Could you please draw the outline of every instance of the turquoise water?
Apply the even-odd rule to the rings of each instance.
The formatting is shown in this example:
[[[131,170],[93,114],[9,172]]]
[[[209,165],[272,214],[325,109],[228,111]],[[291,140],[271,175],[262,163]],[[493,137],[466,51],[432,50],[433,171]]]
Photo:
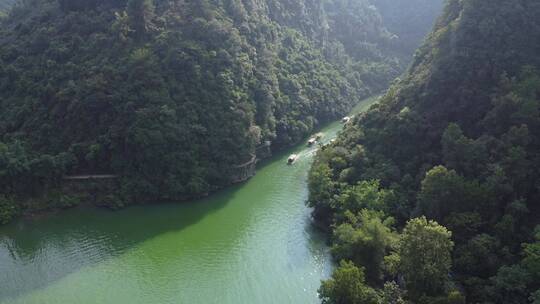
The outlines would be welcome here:
[[[311,227],[310,210],[304,205],[307,198],[307,174],[316,148],[301,145],[259,164],[257,175],[245,183],[227,189],[202,200],[183,203],[133,207],[117,212],[91,208],[80,208],[42,216],[33,220],[24,219],[0,228],[0,303],[232,303],[318,303],[317,291],[321,280],[331,275],[332,263],[324,239]],[[322,130],[326,142],[333,138],[341,128],[340,123],[333,123]],[[292,165],[285,164],[290,153],[299,153],[299,159]],[[376,99],[372,98],[361,103],[354,111],[361,111]]]

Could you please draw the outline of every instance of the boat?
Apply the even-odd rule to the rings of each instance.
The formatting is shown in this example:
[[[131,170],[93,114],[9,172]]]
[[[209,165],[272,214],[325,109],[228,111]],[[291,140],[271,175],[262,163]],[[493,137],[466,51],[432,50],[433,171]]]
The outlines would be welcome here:
[[[298,157],[298,155],[296,154],[291,154],[288,158],[287,163],[290,164],[294,163]]]
[[[349,122],[351,118],[348,116],[346,116],[342,118],[341,122],[344,123],[348,123]]]
[[[310,138],[307,143],[309,147],[310,146],[311,146],[316,143],[317,139],[314,137],[312,138]]]

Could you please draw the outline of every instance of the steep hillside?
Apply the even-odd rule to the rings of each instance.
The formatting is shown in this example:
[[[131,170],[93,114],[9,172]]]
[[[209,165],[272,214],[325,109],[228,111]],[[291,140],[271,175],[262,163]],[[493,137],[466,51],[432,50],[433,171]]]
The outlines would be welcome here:
[[[235,168],[251,159],[257,146],[270,140],[274,149],[294,144],[309,134],[320,123],[341,116],[360,99],[381,89],[400,72],[400,67],[390,55],[369,58],[369,64],[352,58],[345,52],[339,40],[330,37],[329,20],[322,1],[293,0],[283,1],[229,0],[225,1],[77,0],[27,0],[17,6],[2,23],[0,30],[0,177],[5,217],[37,206],[16,203],[40,196],[39,207],[70,206],[81,200],[58,191],[63,175],[111,174],[118,176],[120,189],[112,196],[94,198],[98,203],[116,207],[129,203],[157,200],[176,200],[203,195],[235,181]],[[374,52],[388,34],[375,10],[361,17],[377,21],[366,41],[372,43]]]
[[[373,295],[373,288],[384,285],[383,296],[420,303],[463,303],[498,303],[535,303],[539,302],[540,248],[539,204],[540,166],[540,48],[540,2],[527,0],[507,1],[452,0],[447,2],[446,8],[426,42],[418,51],[407,74],[382,97],[379,103],[364,115],[355,118],[335,143],[320,152],[310,174],[310,205],[315,206],[314,217],[320,224],[333,232],[334,252],[337,259],[352,260],[354,264],[344,264],[321,289],[323,299],[331,303],[337,299],[350,299]],[[355,273],[356,279],[344,279],[344,273]],[[353,291],[346,288],[355,284],[364,288]]]
[[[205,195],[238,180],[238,166],[249,161],[263,143],[271,142],[273,150],[289,146],[303,139],[322,123],[340,117],[361,99],[384,89],[405,67],[402,53],[397,53],[391,33],[385,28],[379,12],[368,1],[320,0],[192,0],[188,1],[140,0],[24,0],[1,21],[0,34],[0,172],[2,204],[6,219],[25,210],[70,206],[89,199],[66,194],[61,188],[64,175],[116,175],[117,192],[105,194],[95,190],[94,202],[116,208],[132,203],[162,200],[178,200]]]

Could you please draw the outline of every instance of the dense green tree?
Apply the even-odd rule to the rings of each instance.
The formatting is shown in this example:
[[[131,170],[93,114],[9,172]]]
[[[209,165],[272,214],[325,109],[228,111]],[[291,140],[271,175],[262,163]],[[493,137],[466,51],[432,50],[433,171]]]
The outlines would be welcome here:
[[[262,142],[270,141],[274,151],[301,141],[323,123],[343,116],[361,99],[385,89],[391,80],[405,69],[404,58],[413,51],[395,53],[387,42],[390,35],[377,10],[367,2],[289,0],[285,1],[132,0],[25,0],[12,7],[0,21],[0,141],[15,150],[19,142],[24,149],[21,153],[2,153],[8,161],[0,163],[2,184],[2,194],[7,194],[18,202],[23,213],[35,207],[29,200],[39,201],[40,208],[53,207],[52,198],[60,190],[62,175],[112,174],[118,176],[116,191],[112,195],[115,207],[136,203],[199,197],[226,186],[236,179],[237,165],[248,162]],[[329,214],[333,188],[325,186],[317,200],[327,199],[320,215]],[[12,0],[1,0],[1,7]],[[102,198],[93,203],[102,205]]]
[[[451,123],[442,135],[442,152],[445,165],[467,176],[473,176],[478,172],[485,168],[480,167],[485,164],[485,160],[487,156],[484,145],[480,142],[473,141],[465,136],[464,135],[461,129],[457,124]]]
[[[464,212],[460,213],[453,213],[445,218],[445,225],[451,232],[452,230],[453,239],[461,243],[475,236],[486,223],[483,221],[482,217],[479,213],[475,212]]]
[[[357,265],[362,265],[365,269],[367,280],[370,282],[379,282],[382,278],[382,266],[384,258],[390,250],[397,240],[397,236],[391,231],[392,218],[381,219],[384,215],[379,212],[364,209],[356,216],[348,211],[346,214],[348,221],[336,227],[333,234],[335,239],[332,252],[338,260],[343,259],[352,261]]]
[[[375,290],[367,285],[366,286],[363,268],[356,267],[352,262],[342,261],[337,269],[333,273],[331,278],[323,282],[319,290],[319,296],[324,304],[379,304],[379,297]]]
[[[0,195],[0,224],[5,224],[9,222],[13,217],[17,215],[18,211],[19,211],[15,202],[13,198],[2,195],[1,197]]]
[[[532,242],[523,244],[523,254],[522,252],[523,257],[521,263],[524,269],[531,275],[532,279],[535,283],[536,287],[539,288],[540,272],[540,226],[537,226],[535,230],[535,240]]]
[[[461,304],[465,296],[467,303],[532,303],[540,286],[530,277],[535,275],[535,248],[534,226],[538,226],[540,166],[540,62],[537,52],[540,42],[540,21],[536,16],[540,11],[540,5],[527,0],[505,1],[450,0],[424,43],[417,51],[409,69],[370,110],[354,119],[334,143],[318,154],[316,161],[317,166],[327,165],[331,183],[336,186],[332,192],[334,204],[346,198],[354,186],[377,179],[382,191],[391,191],[392,197],[386,201],[384,212],[396,218],[396,228],[402,228],[410,217],[423,215],[440,223],[452,231],[452,240],[455,244],[451,276],[447,276],[449,289],[413,299],[415,303],[448,303],[453,282],[463,293],[454,300]],[[403,257],[396,252],[385,257],[383,270],[395,279],[406,278],[399,267]],[[344,218],[344,210],[335,208],[328,218],[333,219]],[[420,296],[409,289],[406,300]],[[379,0],[374,5],[389,5],[390,1]],[[382,13],[383,20],[389,16]]]
[[[309,194],[308,203],[310,207],[314,207],[314,211],[313,216],[320,221],[327,221],[331,220],[334,189],[334,186],[331,179],[332,175],[330,168],[327,164],[320,164],[311,168],[311,172],[308,183],[311,190]]]
[[[466,243],[456,247],[454,258],[455,269],[463,273],[479,274],[484,278],[494,275],[501,262],[501,258],[499,257],[501,244],[500,240],[493,236],[486,234],[478,234],[467,241]]]
[[[451,240],[451,232],[434,221],[429,221],[424,217],[419,217],[409,221],[403,231],[398,251],[400,258],[400,263],[399,267],[400,271],[404,276],[408,293],[413,299],[417,299],[423,295],[437,295],[444,292],[449,278],[449,273],[452,263],[451,258],[451,254],[454,244]]]
[[[385,304],[405,304],[406,302],[403,297],[404,295],[404,291],[400,289],[399,285],[392,281],[390,282],[385,282],[384,285],[382,292],[381,302]]]
[[[531,280],[529,273],[519,265],[514,265],[510,266],[503,266],[498,270],[497,275],[491,278],[493,285],[493,290],[494,294],[492,296],[497,302],[513,304],[523,303],[527,303],[529,295],[527,287]]]
[[[367,209],[381,211],[387,211],[387,203],[392,197],[393,193],[390,191],[385,189],[381,189],[378,181],[363,181],[355,185],[344,189],[341,193],[337,202],[338,208],[343,211],[347,210],[356,213],[363,209]]]
[[[435,220],[442,221],[453,212],[459,212],[472,211],[477,208],[476,204],[481,204],[482,200],[482,189],[478,184],[469,182],[459,175],[453,170],[449,170],[442,166],[438,166],[429,170],[426,175],[421,184],[421,189],[418,195],[418,211]]]

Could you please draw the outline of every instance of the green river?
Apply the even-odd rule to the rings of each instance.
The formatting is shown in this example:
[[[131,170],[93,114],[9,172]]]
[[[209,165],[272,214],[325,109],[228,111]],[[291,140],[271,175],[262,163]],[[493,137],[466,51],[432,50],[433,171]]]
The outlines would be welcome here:
[[[322,236],[313,229],[310,222],[310,210],[304,205],[307,198],[307,174],[316,148],[300,145],[259,164],[256,176],[243,184],[237,185],[198,201],[182,203],[132,207],[116,212],[92,208],[77,208],[32,219],[23,219],[0,228],[0,303],[57,304],[116,303],[318,303],[317,291],[321,280],[331,275],[332,263]],[[342,127],[337,121],[323,129],[323,143],[333,138]],[[359,112],[375,101],[375,96],[360,103],[352,112]],[[285,163],[290,153],[299,153],[299,158],[291,167]]]

